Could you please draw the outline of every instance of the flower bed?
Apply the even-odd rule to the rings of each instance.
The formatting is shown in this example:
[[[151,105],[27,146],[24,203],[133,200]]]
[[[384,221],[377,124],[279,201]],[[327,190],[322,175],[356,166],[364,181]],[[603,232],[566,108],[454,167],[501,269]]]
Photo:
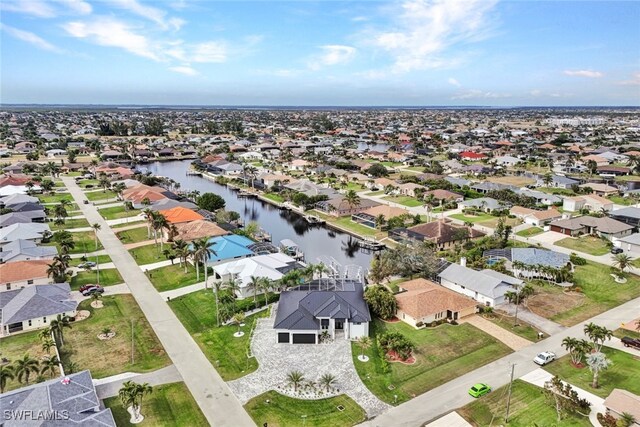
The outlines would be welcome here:
[[[336,396],[340,394],[340,390],[335,387],[331,387],[327,390],[326,386],[319,385],[313,382],[305,382],[298,386],[296,391],[291,383],[275,387],[277,392],[287,396],[300,399],[313,400],[323,399]]]
[[[401,363],[405,364],[410,365],[414,364],[416,362],[416,358],[412,354],[407,358],[403,360],[399,354],[392,350],[388,350],[386,354],[386,357],[389,362],[396,363]]]

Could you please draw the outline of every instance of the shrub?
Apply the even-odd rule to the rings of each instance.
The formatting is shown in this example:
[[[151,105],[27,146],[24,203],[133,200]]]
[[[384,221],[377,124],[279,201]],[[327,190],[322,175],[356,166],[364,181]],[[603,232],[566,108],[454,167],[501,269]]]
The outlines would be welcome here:
[[[417,322],[415,326],[418,328],[422,327],[423,325],[424,327],[424,323],[422,321],[418,321],[420,322]]]
[[[415,345],[403,335],[397,332],[386,332],[378,337],[378,341],[381,348],[383,349],[385,353],[391,351],[397,353],[402,360],[406,360],[411,354],[415,347]]]
[[[453,320],[449,323],[452,325],[458,325],[458,322],[455,320]]]
[[[581,257],[574,253],[571,253],[570,258],[570,262],[574,264],[575,265],[581,266],[586,265],[587,262],[586,259]]]

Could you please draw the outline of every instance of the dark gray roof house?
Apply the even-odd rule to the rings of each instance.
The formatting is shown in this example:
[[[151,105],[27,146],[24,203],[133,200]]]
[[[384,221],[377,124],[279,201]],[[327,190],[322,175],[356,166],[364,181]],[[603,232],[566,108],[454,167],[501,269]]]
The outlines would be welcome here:
[[[101,409],[101,403],[97,396],[91,375],[89,371],[82,371],[68,376],[21,388],[0,395],[0,408],[2,408],[2,420],[0,424],[5,427],[12,427],[16,426],[25,427],[35,426],[60,427],[72,425],[81,425],[87,427],[117,427],[110,409]],[[22,420],[18,418],[18,414],[23,414]]]
[[[30,240],[18,239],[3,246],[0,252],[0,263],[15,261],[24,261],[42,259],[51,259],[59,253],[55,246],[39,246],[34,242]]]
[[[40,222],[44,222],[46,218],[44,211],[38,210],[32,210],[34,211],[16,212],[10,212],[6,214],[0,215],[0,228],[6,227],[14,224],[25,223]]]
[[[345,281],[343,290],[310,290],[294,290],[282,292],[280,296],[274,327],[278,332],[278,342],[303,343],[317,343],[320,332],[326,330],[333,338],[343,330],[346,339],[354,339],[364,335],[368,335],[368,323],[371,319],[369,309],[364,299],[363,285],[356,281]]]

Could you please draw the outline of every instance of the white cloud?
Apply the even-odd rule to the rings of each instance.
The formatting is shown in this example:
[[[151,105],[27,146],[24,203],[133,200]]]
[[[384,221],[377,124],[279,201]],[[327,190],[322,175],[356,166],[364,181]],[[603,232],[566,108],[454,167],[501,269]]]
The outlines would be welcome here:
[[[22,13],[35,16],[41,18],[51,18],[57,15],[55,11],[51,6],[51,5],[41,0],[9,0],[0,2],[1,10],[12,12]]]
[[[448,83],[452,85],[457,87],[461,87],[462,86],[460,82],[456,79],[452,77],[451,76],[448,80]]]
[[[225,62],[227,58],[227,49],[224,43],[213,41],[208,42],[199,43],[192,46],[190,56],[190,60],[194,62],[205,63],[218,63]]]
[[[365,35],[373,40],[374,45],[388,52],[394,58],[393,70],[396,74],[417,70],[450,66],[452,58],[446,58],[449,49],[455,45],[480,41],[490,36],[493,28],[493,20],[490,15],[498,0],[466,0],[462,1],[440,0],[410,0],[403,2],[401,10],[395,17],[396,29]],[[459,58],[453,58],[454,62],[460,62]]]
[[[512,95],[504,93],[504,94],[487,91],[483,91],[475,89],[472,89],[465,91],[451,97],[451,99],[456,100],[479,99],[491,99],[508,98]]]
[[[618,82],[619,85],[638,86],[640,86],[640,72],[633,73],[631,79],[625,80]]]
[[[172,67],[169,67],[169,70],[186,75],[190,76],[194,76],[199,74],[197,70],[194,69],[189,66],[176,66]]]
[[[313,57],[308,63],[309,68],[316,71],[324,66],[331,66],[345,63],[351,60],[356,55],[356,50],[354,47],[342,45],[326,45],[324,46],[320,46],[322,53]]]
[[[34,33],[22,30],[0,23],[0,29],[15,38],[31,44],[41,49],[53,52],[60,53],[63,51],[54,45],[50,43]]]
[[[91,13],[93,9],[91,5],[85,1],[81,0],[56,0],[64,5],[73,12],[79,14],[83,15],[87,15]]]
[[[87,39],[94,43],[102,46],[117,47],[137,55],[158,61],[162,59],[155,53],[151,43],[148,38],[143,35],[137,33],[125,23],[110,17],[102,17],[89,22],[69,22],[61,27],[70,35],[77,38]]]
[[[152,21],[159,25],[163,29],[170,29],[178,30],[184,25],[185,21],[179,18],[172,18],[166,19],[167,12],[155,7],[143,4],[136,0],[111,0],[111,3],[118,7],[129,11],[132,13]]]
[[[530,95],[535,97],[540,96],[542,92],[538,89],[534,89],[529,92]]]
[[[563,74],[574,77],[599,78],[604,76],[603,72],[589,70],[565,70]]]
[[[352,18],[351,17],[351,21],[356,22],[364,22],[369,20],[370,19],[364,16],[357,16]]]

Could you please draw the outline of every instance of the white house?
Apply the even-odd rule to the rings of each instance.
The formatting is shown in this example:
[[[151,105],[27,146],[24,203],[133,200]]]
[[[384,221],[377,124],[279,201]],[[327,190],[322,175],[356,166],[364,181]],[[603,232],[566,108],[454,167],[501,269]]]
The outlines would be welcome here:
[[[9,291],[33,285],[47,284],[52,283],[52,279],[47,275],[49,260],[32,260],[30,261],[19,261],[0,264],[0,292]]]

